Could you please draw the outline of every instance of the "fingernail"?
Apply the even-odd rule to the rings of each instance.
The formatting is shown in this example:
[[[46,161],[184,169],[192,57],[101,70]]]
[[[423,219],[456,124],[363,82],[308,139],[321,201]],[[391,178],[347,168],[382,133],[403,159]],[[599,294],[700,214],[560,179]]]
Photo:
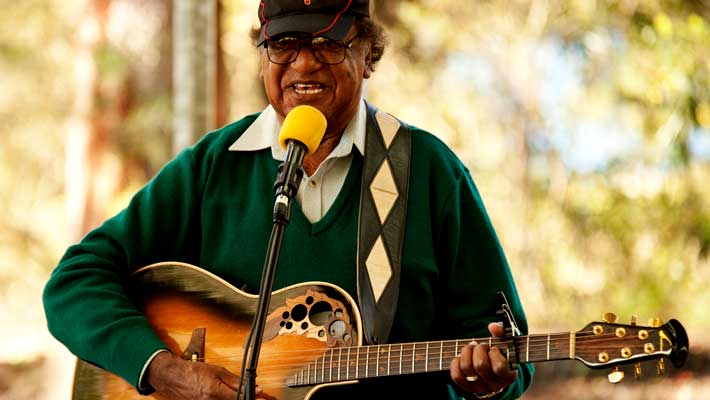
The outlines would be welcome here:
[[[472,340],[469,344],[472,345],[478,345],[478,342],[476,340]]]

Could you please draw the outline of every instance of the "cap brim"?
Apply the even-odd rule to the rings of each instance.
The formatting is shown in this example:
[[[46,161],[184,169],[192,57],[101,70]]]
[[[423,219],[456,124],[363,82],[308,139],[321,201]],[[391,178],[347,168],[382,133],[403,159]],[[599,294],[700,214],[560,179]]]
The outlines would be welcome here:
[[[259,39],[257,45],[261,45],[266,40],[282,34],[291,32],[312,34],[316,33],[320,36],[335,40],[344,40],[348,33],[354,21],[355,17],[351,15],[341,15],[335,23],[333,23],[336,16],[332,15],[310,14],[293,15],[272,19],[265,25],[266,29],[262,27]],[[331,25],[330,29],[326,29]]]

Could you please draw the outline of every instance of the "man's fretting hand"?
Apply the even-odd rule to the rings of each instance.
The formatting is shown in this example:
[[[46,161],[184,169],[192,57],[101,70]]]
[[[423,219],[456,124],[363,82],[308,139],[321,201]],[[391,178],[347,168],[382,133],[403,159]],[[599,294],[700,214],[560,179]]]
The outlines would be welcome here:
[[[461,349],[460,356],[453,359],[450,366],[451,378],[457,386],[466,391],[483,397],[501,391],[514,382],[519,371],[510,369],[507,359],[497,347],[490,348],[487,344],[472,342]],[[502,325],[497,323],[490,323],[487,327],[493,337],[504,337],[504,329]]]

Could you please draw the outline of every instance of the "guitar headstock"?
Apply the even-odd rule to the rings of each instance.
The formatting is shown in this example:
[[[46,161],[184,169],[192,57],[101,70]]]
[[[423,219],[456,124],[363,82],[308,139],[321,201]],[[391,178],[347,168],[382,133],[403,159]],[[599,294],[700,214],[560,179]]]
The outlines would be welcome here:
[[[664,358],[669,358],[675,367],[681,367],[686,361],[688,354],[688,338],[684,328],[677,320],[673,319],[664,324],[658,319],[649,320],[649,326],[636,325],[634,316],[629,325],[616,323],[616,316],[610,313],[605,315],[604,321],[592,322],[576,333],[575,338],[575,358],[591,368],[613,368],[609,378],[610,382],[617,383],[623,379],[623,372],[619,371],[618,366],[625,364],[636,363],[634,371],[637,379],[641,374],[640,362],[649,360],[658,359],[658,371],[659,375],[665,374],[665,367]]]

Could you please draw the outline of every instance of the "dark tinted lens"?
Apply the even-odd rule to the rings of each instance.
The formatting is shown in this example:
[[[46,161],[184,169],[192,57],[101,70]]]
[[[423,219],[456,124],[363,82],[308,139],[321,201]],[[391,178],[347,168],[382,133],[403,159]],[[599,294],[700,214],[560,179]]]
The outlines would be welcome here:
[[[267,53],[270,61],[281,64],[293,62],[297,56],[301,46],[301,42],[299,39],[292,37],[284,37],[277,40],[267,42]]]
[[[281,51],[298,50],[300,47],[300,40],[294,37],[284,37],[270,42],[268,42],[268,47],[276,51]]]
[[[341,42],[321,37],[311,38],[301,38],[288,36],[267,42],[267,54],[270,61],[279,64],[287,64],[295,61],[303,46],[310,46],[315,57],[319,62],[329,64],[336,64],[341,63],[344,59],[347,45]]]
[[[339,52],[344,48],[344,43],[333,40],[321,37],[317,37],[312,40],[312,47],[318,50],[334,52]]]

